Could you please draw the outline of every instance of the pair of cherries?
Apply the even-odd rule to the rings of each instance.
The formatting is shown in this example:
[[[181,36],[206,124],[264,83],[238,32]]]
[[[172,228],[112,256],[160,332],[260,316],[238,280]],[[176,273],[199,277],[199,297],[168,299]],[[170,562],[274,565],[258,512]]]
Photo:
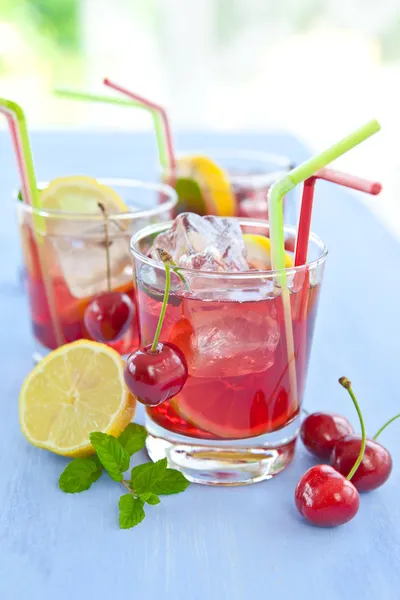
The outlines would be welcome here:
[[[300,513],[313,524],[321,526],[335,526],[343,524],[352,519],[357,514],[360,502],[359,492],[371,491],[383,485],[389,477],[392,469],[392,461],[390,453],[376,440],[383,430],[400,415],[395,416],[382,426],[373,439],[367,439],[361,412],[351,387],[351,382],[343,376],[338,382],[349,392],[356,407],[360,419],[362,435],[356,435],[350,422],[341,415],[318,412],[308,415],[301,425],[300,436],[306,448],[317,457],[330,463],[314,466],[305,473],[296,487],[295,502]]]

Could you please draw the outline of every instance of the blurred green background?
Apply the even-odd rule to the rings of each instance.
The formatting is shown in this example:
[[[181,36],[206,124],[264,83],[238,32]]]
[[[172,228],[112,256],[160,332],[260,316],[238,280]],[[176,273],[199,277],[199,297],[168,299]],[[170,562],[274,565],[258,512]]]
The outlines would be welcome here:
[[[92,105],[55,98],[52,91],[56,86],[103,93],[102,78],[106,76],[166,106],[174,130],[288,130],[314,148],[322,148],[373,116],[381,120],[383,130],[377,141],[345,156],[338,166],[366,176],[373,176],[384,181],[384,192],[372,206],[400,236],[400,210],[397,196],[400,183],[400,159],[398,151],[400,132],[400,4],[397,0],[253,0],[0,0],[0,95],[16,100],[25,108],[30,127],[42,129],[75,128],[138,130],[151,128],[151,120],[145,113],[101,105]],[[0,129],[7,127],[5,121],[0,119]]]

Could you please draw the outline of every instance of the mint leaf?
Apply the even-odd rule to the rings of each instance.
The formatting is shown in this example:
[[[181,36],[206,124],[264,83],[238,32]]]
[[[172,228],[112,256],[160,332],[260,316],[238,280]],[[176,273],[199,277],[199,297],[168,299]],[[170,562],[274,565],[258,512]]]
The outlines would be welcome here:
[[[160,503],[160,498],[155,494],[151,492],[147,492],[143,494],[140,494],[139,498],[144,502],[148,503],[150,505],[156,505]]]
[[[118,482],[122,481],[123,477],[123,472],[129,468],[130,456],[115,437],[101,432],[94,432],[90,434],[90,440],[94,448],[101,463],[112,479]]]
[[[122,446],[128,453],[131,457],[135,453],[142,449],[145,445],[147,434],[145,427],[134,423],[130,423],[119,436],[118,440]]]
[[[119,524],[121,529],[126,529],[134,527],[140,523],[145,517],[145,513],[143,509],[143,502],[141,499],[133,497],[129,492],[128,494],[121,496],[119,502]]]
[[[90,457],[88,458],[76,458],[70,462],[61,474],[59,478],[59,488],[66,493],[78,493],[89,489],[94,482],[102,475],[102,467],[97,457]]]
[[[148,492],[154,492],[154,487],[158,481],[162,479],[167,468],[167,459],[165,458],[154,463],[147,463],[134,467],[131,472],[130,488],[138,495]]]
[[[185,491],[190,484],[190,483],[184,476],[181,472],[173,469],[166,469],[162,478],[158,480],[155,484],[152,489],[155,494],[162,495],[166,495],[179,493]]]

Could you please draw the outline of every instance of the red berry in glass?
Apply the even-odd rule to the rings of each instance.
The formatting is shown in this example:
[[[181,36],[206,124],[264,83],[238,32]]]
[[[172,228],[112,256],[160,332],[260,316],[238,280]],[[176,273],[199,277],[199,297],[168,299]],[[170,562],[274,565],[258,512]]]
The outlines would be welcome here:
[[[351,382],[345,377],[340,377],[339,382],[349,393],[359,416],[362,433],[362,441],[359,452],[345,477],[331,466],[327,465],[318,465],[308,470],[301,478],[296,488],[295,495],[295,503],[298,510],[306,520],[315,525],[322,526],[335,526],[343,524],[352,519],[358,511],[359,505],[359,493],[351,481],[363,458],[365,449],[366,437],[363,418],[357,401],[351,387]]]
[[[353,432],[353,428],[350,422],[344,417],[340,415],[320,412],[316,412],[307,416],[302,423],[300,430],[300,436],[305,447],[313,454],[319,458],[325,460],[329,459],[336,442],[345,435]]]
[[[84,320],[85,326],[89,334],[94,340],[105,343],[112,342],[122,337],[129,327],[134,313],[134,307],[130,298],[125,294],[118,292],[110,292],[97,296],[87,307],[84,314]]]
[[[104,241],[106,260],[106,276],[108,292],[97,296],[85,309],[84,318],[84,323],[89,334],[94,340],[105,343],[115,341],[124,335],[132,320],[134,309],[132,302],[129,297],[125,294],[111,290],[111,269],[110,246],[108,217],[107,212],[103,204],[99,203],[98,205],[104,217]]]

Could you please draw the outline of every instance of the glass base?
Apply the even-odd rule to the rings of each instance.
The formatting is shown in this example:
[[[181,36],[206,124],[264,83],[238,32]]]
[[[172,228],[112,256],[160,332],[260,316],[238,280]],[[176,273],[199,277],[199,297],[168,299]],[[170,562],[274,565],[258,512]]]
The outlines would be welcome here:
[[[178,469],[192,482],[206,485],[229,486],[245,485],[262,481],[271,478],[279,473],[289,465],[294,456],[296,440],[300,425],[300,416],[296,417],[291,423],[278,431],[253,438],[242,440],[231,440],[227,441],[205,440],[178,435],[159,426],[146,414],[146,427],[149,433],[146,443],[148,453],[153,462],[166,457],[170,468]]]

